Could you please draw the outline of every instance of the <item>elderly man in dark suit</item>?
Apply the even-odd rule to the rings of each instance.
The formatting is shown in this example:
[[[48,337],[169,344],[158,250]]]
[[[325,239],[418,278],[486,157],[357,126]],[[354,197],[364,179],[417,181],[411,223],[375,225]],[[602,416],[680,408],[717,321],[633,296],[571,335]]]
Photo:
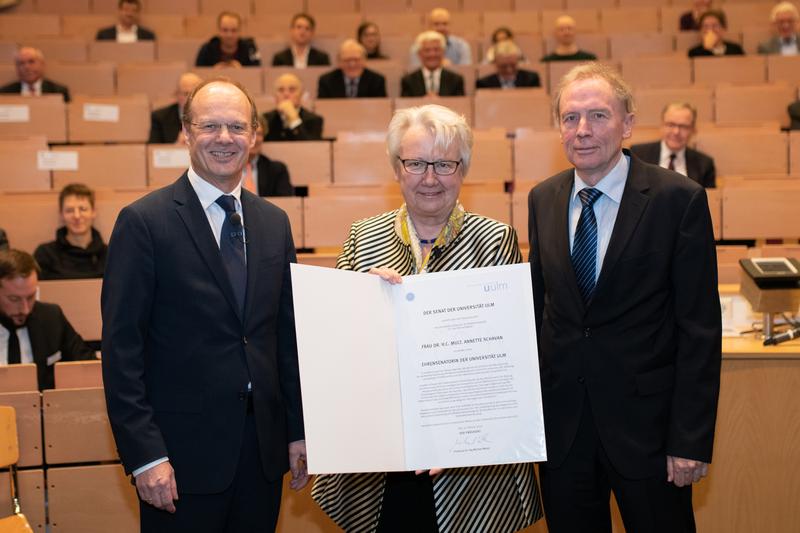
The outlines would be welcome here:
[[[292,17],[290,28],[290,46],[274,55],[271,66],[291,66],[297,68],[305,68],[309,66],[325,66],[330,65],[330,59],[327,53],[310,46],[315,30],[315,20],[309,13],[298,13]]]
[[[141,2],[138,0],[119,0],[118,5],[118,21],[116,25],[98,30],[96,36],[96,40],[103,40],[116,41],[122,43],[126,43],[150,40],[155,40],[155,34],[149,29],[139,26],[139,16],[141,9]]]
[[[708,155],[688,147],[688,143],[696,131],[696,119],[697,113],[695,107],[687,102],[674,102],[666,105],[662,112],[661,141],[657,142],[639,144],[631,146],[631,152],[646,162],[660,166],[687,176],[707,188],[715,187],[716,174],[714,160]]]
[[[0,251],[0,365],[26,363],[35,363],[37,367],[38,387],[42,390],[54,388],[54,366],[56,362],[95,359],[95,353],[73,328],[58,305],[37,301],[40,269],[33,257],[28,253],[13,249]]]
[[[264,137],[264,141],[288,141],[321,140],[324,121],[322,117],[300,106],[303,92],[303,85],[299,78],[290,72],[282,75],[275,81],[274,90],[276,109],[263,114],[268,126]]]
[[[444,55],[446,43],[445,38],[442,34],[435,31],[427,31],[419,34],[414,42],[422,67],[408,74],[401,79],[401,97],[419,97],[428,95],[449,96],[465,96],[463,77],[459,74],[444,68]]]
[[[196,86],[202,82],[202,79],[194,73],[188,72],[181,75],[179,78],[175,94],[176,102],[167,106],[154,110],[151,114],[151,126],[148,143],[173,143],[182,141],[181,133],[182,129],[181,118],[181,113],[186,100]]]
[[[262,197],[275,196],[293,196],[295,192],[290,180],[288,169],[283,162],[271,159],[261,152],[264,134],[267,126],[265,117],[261,114],[258,118],[258,126],[256,132],[256,142],[250,150],[247,162],[242,174],[242,187]]]
[[[0,88],[0,93],[14,93],[26,96],[40,96],[44,94],[61,94],[65,102],[70,102],[70,96],[68,88],[50,80],[44,77],[45,59],[42,51],[34,47],[22,46],[15,52],[14,59],[16,70],[19,81],[10,83]]]
[[[501,88],[506,89],[540,87],[540,76],[535,72],[519,68],[519,62],[522,56],[521,50],[513,41],[507,40],[499,42],[493,46],[493,62],[497,73],[480,78],[476,82],[476,88]]]
[[[192,165],[175,183],[150,194],[121,210],[111,237],[101,300],[103,319],[103,374],[109,417],[125,472],[133,474],[139,495],[142,530],[179,532],[272,531],[277,521],[283,474],[291,468],[295,489],[306,485],[305,450],[289,265],[296,260],[288,218],[283,211],[241,188],[241,172],[256,137],[257,110],[245,88],[223,78],[200,84],[187,101],[184,128]]]
[[[553,102],[566,155],[574,166],[534,187],[529,196],[530,255],[538,337],[548,458],[539,471],[549,532],[611,532],[609,500],[613,490],[627,531],[675,533],[695,531],[691,485],[706,475],[711,457],[719,389],[721,354],[721,319],[714,240],[705,189],[679,174],[643,162],[620,146],[632,132],[634,107],[630,88],[612,68],[592,62],[572,69],[561,81]]]
[[[339,68],[325,74],[318,79],[317,98],[344,98],[383,97],[387,96],[384,76],[376,72],[366,68],[366,61],[367,53],[365,48],[354,39],[346,39],[340,46],[338,57]]]
[[[800,14],[795,4],[786,1],[778,3],[774,6],[771,12],[770,19],[775,31],[774,36],[758,45],[758,53],[763,54],[796,55],[800,52],[800,33],[798,30],[798,24],[800,21]]]

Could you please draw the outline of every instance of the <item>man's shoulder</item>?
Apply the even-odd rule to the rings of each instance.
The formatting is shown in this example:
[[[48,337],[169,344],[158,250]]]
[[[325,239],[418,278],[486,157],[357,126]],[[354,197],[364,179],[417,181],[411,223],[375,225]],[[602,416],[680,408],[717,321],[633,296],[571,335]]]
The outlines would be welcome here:
[[[55,303],[37,301],[32,314],[34,314],[35,321],[45,323],[49,326],[62,322],[68,322],[60,306]]]
[[[177,102],[154,110],[153,109],[152,114],[154,117],[162,119],[167,118],[171,115],[179,116],[178,107]]]
[[[105,27],[98,30],[96,36],[96,40],[107,40],[116,39],[116,26],[108,26],[110,27]]]
[[[447,68],[442,68],[442,77],[445,78],[449,77],[453,79],[463,80],[463,76],[458,72]]]
[[[404,80],[408,80],[412,79],[416,77],[422,77],[422,71],[421,67],[411,71],[406,74],[401,78]]]
[[[630,149],[632,153],[633,153],[641,158],[644,155],[651,155],[655,151],[660,152],[660,141],[654,141],[656,142],[639,143],[631,145]]]
[[[320,83],[331,82],[339,78],[343,79],[344,76],[341,68],[337,68],[330,71],[320,75],[319,80]],[[366,74],[366,68],[365,71]]]
[[[688,157],[695,157],[700,160],[704,161],[708,161],[713,163],[713,158],[709,155],[705,153],[695,149],[688,147],[686,149],[686,153]]]
[[[163,217],[166,213],[165,208],[174,204],[176,191],[183,187],[183,180],[188,179],[185,172],[172,183],[155,190],[127,205],[122,211],[134,212],[144,218]],[[187,185],[190,190],[191,186]]]
[[[315,113],[309,110],[302,106],[299,113],[303,121],[322,120],[322,116]]]
[[[385,79],[384,75],[376,71],[372,70],[368,68],[365,68],[362,74],[362,76],[368,79],[378,80],[381,79]]]
[[[536,185],[531,189],[530,193],[534,195],[548,193],[557,190],[570,180],[574,179],[574,168],[569,168],[549,177]]]
[[[476,80],[476,86],[480,88],[485,88],[492,87],[500,85],[499,80],[499,76],[496,74],[490,74],[480,78]]]
[[[17,92],[21,91],[21,84],[18,80],[14,82],[11,82],[0,87],[0,92],[4,93]]]

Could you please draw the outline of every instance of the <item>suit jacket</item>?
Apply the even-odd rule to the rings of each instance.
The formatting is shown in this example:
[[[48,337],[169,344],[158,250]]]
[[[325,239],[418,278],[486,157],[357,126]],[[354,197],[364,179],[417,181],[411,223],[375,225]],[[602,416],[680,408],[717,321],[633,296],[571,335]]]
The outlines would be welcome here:
[[[441,73],[438,96],[465,96],[463,77],[460,74],[443,68]],[[401,78],[401,97],[421,97],[427,94],[424,77],[423,77],[422,69],[418,69]]]
[[[538,73],[531,71],[521,69],[516,72],[515,87],[538,87],[541,85]],[[481,78],[476,81],[476,88],[501,88],[501,82],[498,74],[493,74]]]
[[[307,64],[309,66],[326,66],[331,64],[330,59],[327,53],[310,46]],[[294,66],[294,59],[290,47],[274,54],[272,62],[272,66]]]
[[[151,125],[148,143],[172,143],[176,142],[182,127],[180,116],[179,104],[175,103],[155,110],[151,114]]]
[[[42,94],[62,94],[65,102],[70,102],[70,96],[68,88],[45,78],[42,81]],[[0,88],[0,93],[17,94],[21,94],[21,83],[18,81],[6,85]]]
[[[96,40],[105,40],[116,41],[117,37],[117,27],[115,25],[110,27],[99,29],[96,35]],[[151,30],[137,25],[137,41],[155,40],[156,38],[155,34]]]
[[[294,196],[294,188],[291,184],[287,167],[283,162],[272,160],[260,153],[257,161],[258,185],[258,193],[260,197],[271,196]]]
[[[261,66],[260,54],[253,38],[239,38],[236,51],[233,58],[245,67],[250,66]],[[223,60],[220,38],[215,36],[205,43],[198,52],[196,59],[196,66],[214,66]]]
[[[724,56],[737,55],[744,55],[744,50],[739,44],[727,41],[723,41],[725,46]],[[710,51],[704,48],[702,44],[699,44],[688,51],[688,57],[714,57],[715,55]]]
[[[574,169],[566,170],[537,185],[529,195],[530,256],[538,337],[548,461],[554,469],[564,461],[576,435],[586,394],[600,439],[613,467],[625,478],[634,479],[664,475],[666,454],[703,461],[711,461],[721,365],[721,324],[714,239],[705,190],[690,179],[630,157],[630,166],[619,209],[592,301],[586,307],[581,298],[570,258],[568,208],[573,186]]]
[[[687,147],[685,154],[687,171],[688,177],[697,182],[705,188],[714,188],[715,184],[716,174],[714,160],[709,156],[696,150]],[[661,150],[661,143],[660,142],[644,143],[631,146],[631,152],[644,161],[651,164],[658,165],[660,160]]]
[[[284,128],[283,122],[280,115],[276,109],[264,114],[268,126],[268,130],[265,135],[264,140],[271,141],[321,140],[322,136],[324,120],[321,116],[317,115],[312,112],[301,107],[299,114],[302,122],[298,127],[292,129]]]
[[[790,128],[793,130],[800,130],[800,99],[788,106],[787,110],[791,120]]]
[[[57,304],[36,302],[26,322],[34,361],[37,367],[38,386],[40,390],[51,389],[55,388],[54,377],[54,364],[59,361],[71,361],[95,359],[95,352],[84,341],[71,325]]]
[[[757,50],[758,54],[780,54],[782,46],[781,38],[778,36],[774,36],[769,39],[759,44]],[[795,42],[800,43],[800,34],[795,34]]]
[[[122,463],[128,473],[158,458],[169,456],[180,491],[188,493],[219,493],[232,483],[239,457],[247,412],[246,394],[248,382],[252,383],[253,407],[264,474],[270,480],[278,480],[288,468],[288,443],[303,438],[303,429],[289,264],[296,259],[287,214],[245,190],[241,194],[243,217],[247,233],[247,285],[244,312],[239,309],[220,251],[205,213],[185,173],[179,180],[142,198],[121,210],[110,240],[108,260],[101,299],[103,322],[103,374],[109,417]]]
[[[321,76],[318,81],[318,98],[346,98],[345,78],[342,70],[338,68]],[[376,72],[365,68],[359,80],[357,93],[357,97],[385,97],[387,96],[384,76]]]

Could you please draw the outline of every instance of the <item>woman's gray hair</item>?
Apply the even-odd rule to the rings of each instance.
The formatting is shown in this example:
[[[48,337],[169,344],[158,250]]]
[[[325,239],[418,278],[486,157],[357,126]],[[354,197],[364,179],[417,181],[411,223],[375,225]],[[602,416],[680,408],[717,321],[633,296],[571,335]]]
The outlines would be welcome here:
[[[444,153],[455,143],[458,149],[461,165],[462,176],[466,176],[470,165],[473,142],[473,134],[465,118],[444,106],[431,104],[396,110],[388,127],[387,142],[387,152],[390,159],[390,163],[397,173],[401,164],[399,160],[402,139],[406,132],[413,127],[420,127],[430,133],[434,140],[434,145],[437,150]]]

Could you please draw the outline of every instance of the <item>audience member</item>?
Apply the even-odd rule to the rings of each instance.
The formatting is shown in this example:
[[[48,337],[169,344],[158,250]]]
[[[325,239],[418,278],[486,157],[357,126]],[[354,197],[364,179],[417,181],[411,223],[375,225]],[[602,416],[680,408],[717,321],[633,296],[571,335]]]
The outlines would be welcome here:
[[[45,65],[45,59],[43,53],[37,48],[22,45],[14,54],[14,60],[17,74],[19,81],[10,83],[0,88],[0,93],[16,93],[25,96],[40,96],[44,94],[62,94],[65,102],[70,102],[69,89],[44,77]]]
[[[493,61],[497,73],[476,80],[476,88],[494,88],[511,89],[523,87],[540,87],[540,76],[535,72],[518,68],[522,54],[518,46],[512,40],[504,40],[493,46]]]
[[[264,141],[288,141],[321,140],[324,122],[322,117],[302,107],[300,103],[303,92],[303,84],[295,74],[288,73],[281,75],[274,83],[274,95],[276,103],[276,109],[264,114],[267,125],[264,137]]]
[[[725,13],[720,10],[712,9],[702,14],[700,18],[700,30],[702,42],[688,51],[688,57],[714,56],[737,55],[744,55],[744,51],[740,45],[729,41],[724,40],[725,33],[727,26],[727,19]]]
[[[240,14],[224,11],[219,14],[217,21],[218,35],[212,38],[200,48],[196,60],[196,66],[230,67],[261,66],[260,55],[253,38],[244,38],[240,36],[242,21]]]
[[[118,21],[116,25],[98,30],[96,36],[96,40],[105,40],[116,41],[120,43],[130,43],[140,41],[155,40],[156,36],[152,30],[139,26],[139,17],[141,9],[141,2],[138,0],[119,0],[118,5]]]
[[[173,143],[183,141],[181,116],[185,102],[189,95],[195,87],[201,83],[202,79],[194,73],[188,72],[181,75],[179,78],[175,94],[176,102],[170,105],[154,110],[151,114],[151,128],[148,143]]]
[[[419,97],[428,95],[449,96],[461,96],[465,94],[463,77],[459,74],[443,68],[445,45],[445,37],[440,32],[431,30],[420,33],[417,37],[414,45],[420,60],[421,67],[403,77],[401,81],[401,97]]]
[[[4,229],[0,228],[0,250],[7,250],[9,247],[9,242],[7,236],[7,235]]]
[[[434,8],[428,16],[429,29],[443,35],[445,39],[444,56],[447,59],[445,64],[454,65],[468,65],[472,64],[472,49],[468,42],[462,38],[451,34],[450,27],[450,14],[448,10],[443,8]],[[419,45],[416,41],[410,51],[409,68],[416,68],[420,66]]]
[[[770,18],[776,35],[764,42],[758,44],[758,53],[763,54],[797,55],[800,51],[800,44],[798,41],[798,21],[800,21],[800,14],[797,7],[792,2],[781,2],[773,7]]]
[[[380,32],[378,27],[375,23],[369,22],[362,22],[357,29],[357,40],[367,50],[367,59],[389,59],[380,51]]]
[[[260,115],[258,119],[258,126],[256,130],[256,140],[249,152],[249,158],[242,172],[242,187],[262,197],[279,196],[294,196],[294,188],[291,184],[287,167],[283,162],[271,160],[261,152],[264,136],[267,126],[264,116]]]
[[[292,17],[290,29],[290,47],[273,55],[272,66],[292,66],[296,68],[305,68],[309,66],[326,66],[331,64],[328,54],[311,46],[316,26],[315,19],[307,13],[299,13]]]
[[[683,174],[707,188],[714,188],[716,175],[714,160],[708,155],[688,147],[688,143],[696,132],[696,121],[697,113],[695,108],[692,104],[685,102],[674,102],[666,105],[662,112],[661,140],[657,142],[638,144],[631,146],[631,152],[644,161]]]
[[[795,130],[800,130],[800,100],[798,100],[793,103],[789,105],[787,110],[791,120],[790,129]]]
[[[83,184],[74,183],[65,186],[61,191],[59,197],[59,211],[63,226],[56,230],[56,240],[38,246],[33,254],[41,269],[41,280],[59,279],[102,278],[106,261],[107,247],[100,234],[93,226],[96,216],[94,191]]]
[[[554,35],[556,44],[556,48],[553,52],[542,57],[541,62],[558,61],[591,61],[597,59],[596,55],[590,52],[579,49],[576,43],[576,22],[571,16],[563,15],[557,18],[554,25]]]
[[[498,43],[505,41],[513,41],[513,33],[511,29],[507,27],[498,27],[493,32],[491,36],[491,46],[489,46],[485,54],[483,62],[485,64],[493,63],[494,59],[495,47]],[[524,60],[521,55],[520,59]]]
[[[700,16],[711,8],[712,0],[694,0],[692,9],[682,14],[679,20],[679,27],[681,31],[696,31],[700,29]]]
[[[55,362],[94,359],[96,354],[73,328],[57,304],[37,302],[39,267],[31,255],[19,250],[11,249],[0,251],[0,365],[36,363],[37,368],[38,388],[42,390],[55,388],[54,368]]]
[[[338,54],[338,68],[321,76],[318,81],[318,87],[317,98],[323,98],[387,97],[386,85],[384,76],[376,72],[366,68],[366,49],[354,39],[347,39],[341,44]]]

